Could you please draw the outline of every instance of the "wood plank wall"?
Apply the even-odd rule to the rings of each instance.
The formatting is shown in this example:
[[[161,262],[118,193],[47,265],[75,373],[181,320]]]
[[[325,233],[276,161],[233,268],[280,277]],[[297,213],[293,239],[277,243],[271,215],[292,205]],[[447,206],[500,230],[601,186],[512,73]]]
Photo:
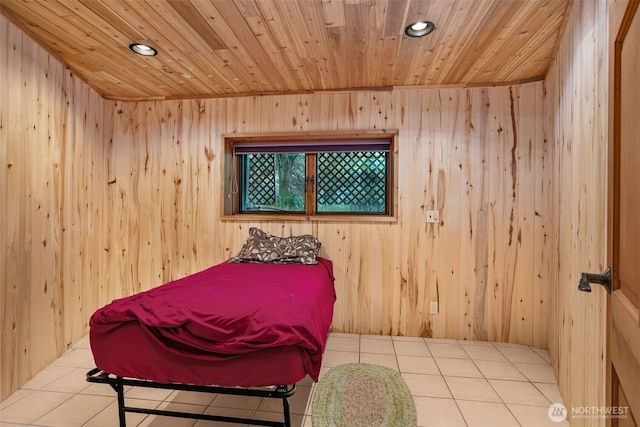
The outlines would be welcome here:
[[[100,266],[101,256],[95,243],[99,241],[101,196],[97,191],[105,180],[102,127],[105,102],[90,88],[72,75],[6,20],[0,16],[0,316],[0,401],[32,377],[86,333],[86,318],[96,305],[98,284],[103,271]]]
[[[547,94],[550,144],[554,155],[552,170],[552,237],[555,256],[552,283],[558,282],[552,293],[551,326],[549,332],[549,349],[565,405],[571,414],[571,407],[593,406],[605,407],[606,291],[596,284],[591,293],[577,292],[577,285],[581,272],[603,272],[607,265],[607,172],[608,98],[608,1],[575,2],[553,67],[547,77]],[[593,417],[571,419],[571,426],[605,426],[605,420]]]
[[[549,293],[549,244],[543,236],[549,226],[546,169],[551,166],[543,132],[543,84],[535,83],[518,87],[346,93],[253,97],[194,101],[116,102],[107,106],[109,145],[104,235],[110,239],[103,252],[112,258],[111,276],[101,282],[103,302],[139,291],[227,259],[239,250],[251,225],[279,235],[313,233],[323,242],[323,254],[334,261],[337,293],[333,330],[344,332],[497,340],[547,346]],[[234,222],[220,220],[222,196],[222,135],[237,133],[372,129],[399,129],[399,218],[397,223]],[[438,227],[424,222],[428,209],[439,209],[442,222]],[[441,315],[428,315],[428,302],[439,300]]]
[[[556,269],[549,256],[555,252],[548,234],[552,228],[552,159],[544,127],[545,88],[542,82],[494,88],[376,91],[137,103],[102,100],[0,17],[3,44],[0,48],[3,92],[1,103],[0,193],[5,201],[0,222],[2,321],[2,400],[86,332],[86,320],[97,306],[223,261],[238,251],[252,225],[278,235],[313,233],[323,242],[322,255],[334,260],[337,296],[333,327],[334,331],[503,341],[547,347],[551,294]],[[374,129],[399,129],[399,215],[397,223],[230,222],[221,220],[222,135],[232,133]],[[426,210],[440,209],[441,225],[426,224]],[[429,315],[429,300],[440,303],[439,315]]]

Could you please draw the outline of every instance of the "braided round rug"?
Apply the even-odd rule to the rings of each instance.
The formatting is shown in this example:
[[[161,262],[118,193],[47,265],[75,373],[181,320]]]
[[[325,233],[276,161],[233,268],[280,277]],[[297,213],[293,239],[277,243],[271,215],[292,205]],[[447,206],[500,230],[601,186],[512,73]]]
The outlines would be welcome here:
[[[406,384],[399,373],[387,367],[363,363],[352,363],[338,366],[330,369],[320,380],[314,393],[312,405],[312,427],[415,427],[417,423],[416,411],[414,401]]]

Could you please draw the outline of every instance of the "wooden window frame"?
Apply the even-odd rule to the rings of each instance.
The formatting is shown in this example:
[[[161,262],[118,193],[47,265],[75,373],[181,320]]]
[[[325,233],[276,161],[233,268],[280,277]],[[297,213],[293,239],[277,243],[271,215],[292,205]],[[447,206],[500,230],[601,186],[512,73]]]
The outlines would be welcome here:
[[[222,220],[233,221],[320,221],[343,222],[397,222],[397,138],[398,134],[397,130],[366,130],[364,131],[293,133],[230,134],[223,136],[224,157],[223,174],[224,187]],[[376,213],[372,214],[360,213],[317,213],[313,192],[306,191],[306,205],[309,209],[304,213],[256,213],[242,213],[240,207],[239,174],[241,169],[240,156],[235,154],[234,147],[238,144],[249,143],[286,143],[324,141],[358,141],[373,139],[388,139],[390,144],[388,163],[387,204],[389,212],[384,214]],[[315,168],[315,164],[308,164],[314,161],[315,155],[310,153],[306,155],[307,169]],[[308,182],[306,185],[315,185]]]

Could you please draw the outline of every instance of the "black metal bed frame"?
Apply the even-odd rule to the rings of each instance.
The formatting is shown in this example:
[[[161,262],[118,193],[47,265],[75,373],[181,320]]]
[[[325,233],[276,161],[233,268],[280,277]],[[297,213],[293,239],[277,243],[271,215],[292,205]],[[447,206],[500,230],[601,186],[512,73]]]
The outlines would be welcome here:
[[[295,393],[295,384],[279,386],[273,389],[224,387],[216,386],[203,386],[175,383],[165,384],[144,380],[119,377],[105,372],[97,368],[87,371],[86,378],[87,382],[108,384],[117,392],[119,427],[126,427],[126,412],[194,419],[198,419],[264,426],[281,427],[291,427],[290,411],[288,399]],[[275,398],[282,399],[284,420],[280,422],[276,421],[223,416],[154,409],[126,406],[124,396],[124,385],[139,387],[221,394],[258,397]]]

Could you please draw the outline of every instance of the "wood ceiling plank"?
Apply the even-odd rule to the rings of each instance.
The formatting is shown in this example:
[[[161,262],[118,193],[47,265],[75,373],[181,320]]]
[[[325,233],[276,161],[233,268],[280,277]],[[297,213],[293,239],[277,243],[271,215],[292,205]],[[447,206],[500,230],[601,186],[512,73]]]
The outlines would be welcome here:
[[[316,69],[319,80],[316,80],[316,84],[320,87],[325,88],[341,88],[345,87],[341,82],[341,78],[344,74],[343,71],[351,66],[348,61],[340,63],[335,53],[340,52],[344,53],[345,47],[339,35],[348,29],[348,24],[345,26],[336,26],[330,27],[325,24],[322,7],[304,7],[299,9],[299,14],[303,17],[301,22],[304,26],[298,24],[296,32],[303,35],[306,34],[308,38],[305,42],[306,52],[304,57],[314,59],[314,61],[306,61],[310,64],[315,64]],[[349,63],[349,67],[344,65]]]
[[[384,87],[496,85],[538,78],[546,73],[554,55],[570,8],[571,0],[304,0],[25,0],[3,2],[0,12],[105,97],[120,99],[194,98],[269,93],[297,93],[305,91]],[[419,19],[428,19],[436,23],[436,31],[425,38],[411,38],[403,34],[405,24]],[[134,41],[156,45],[161,54],[152,58],[132,58],[127,46]]]
[[[126,40],[126,36],[87,9],[85,4],[77,2],[67,4],[74,5],[75,13],[71,14],[65,14],[69,27],[86,28],[92,28],[92,33],[85,36],[95,39],[95,48],[74,56],[73,61],[76,67],[94,72],[100,71],[100,74],[91,75],[90,79],[100,80],[113,87],[126,88],[131,92],[129,96],[139,97],[146,93],[153,98],[163,97],[169,91],[181,90],[179,84],[165,80],[159,83],[145,77],[151,72],[155,77],[159,77],[158,71],[152,71],[160,63],[155,59],[134,55],[128,48],[128,44],[136,39]],[[65,13],[63,8],[58,8],[61,14]],[[99,2],[92,2],[92,5],[99,5]],[[118,84],[117,80],[122,80],[123,84]]]
[[[428,0],[430,1],[413,1],[409,3],[407,11],[406,24],[425,19],[433,22],[436,26],[435,31],[424,37],[417,38],[404,35],[404,26],[401,33],[400,44],[395,61],[394,85],[431,84],[438,85],[442,83],[440,78],[442,69],[450,54],[450,44],[455,33],[451,30],[463,24],[466,18],[466,9],[457,5],[455,1]]]
[[[213,50],[228,49],[228,47],[208,23],[197,10],[191,2],[180,0],[168,0],[168,3],[184,20],[211,48]]]
[[[203,59],[198,48],[194,48],[192,44],[183,37],[182,32],[188,30],[181,17],[171,15],[177,13],[164,1],[153,1],[143,2],[136,0],[126,0],[127,9],[120,12],[127,15],[125,19],[130,21],[146,17],[139,24],[140,31],[158,46],[160,50],[159,56],[164,57],[158,70],[164,73],[160,76],[163,80],[176,82],[183,88],[181,96],[193,93],[210,94],[214,89],[210,83],[211,64]],[[233,79],[227,79],[225,83],[233,90],[242,89],[235,85]],[[166,21],[164,17],[169,17],[173,22]],[[223,65],[223,60],[218,62]],[[209,52],[212,56],[215,52]]]
[[[256,77],[262,85],[263,90],[269,88],[281,91],[288,87],[287,83],[282,77],[278,69],[266,53],[255,39],[250,28],[233,2],[215,2],[213,4],[227,24],[230,31],[220,35],[225,39],[230,39],[231,51],[243,49],[246,54],[242,54],[242,58],[238,57],[237,60],[246,64],[244,65],[251,68],[251,75],[257,76]],[[251,61],[246,61],[249,57]]]
[[[256,3],[256,7],[265,24],[268,28],[274,43],[277,45],[286,61],[301,83],[301,88],[309,89],[314,87],[312,80],[307,72],[304,62],[300,55],[300,51],[295,41],[297,38],[292,33],[289,25],[282,25],[287,22],[287,18],[282,16],[281,9],[276,2],[269,0],[265,0]]]
[[[469,82],[479,82],[488,78],[497,81],[514,81],[523,77],[532,78],[543,76],[553,58],[553,51],[555,44],[555,38],[559,36],[558,32],[561,24],[562,15],[566,10],[566,5],[558,2],[541,2],[535,5],[524,4],[518,13],[514,13],[510,16],[511,26],[504,28],[502,37],[496,38],[489,38],[480,55],[476,55],[477,59],[472,67],[468,67],[466,73],[460,78]],[[498,63],[503,64],[499,69],[493,69],[492,65]],[[540,13],[547,8],[549,12]],[[480,69],[483,74],[477,74]]]
[[[288,90],[298,90],[302,88],[309,88],[312,86],[302,83],[308,79],[301,80],[300,77],[304,77],[304,73],[295,73],[300,67],[289,63],[287,57],[283,54],[283,50],[278,46],[274,37],[271,33],[269,27],[263,17],[259,16],[245,17],[255,35],[256,39],[259,43],[261,47],[268,55],[278,67],[278,71],[283,79],[287,84]]]
[[[324,18],[324,22],[327,27],[340,27],[345,25],[345,13],[344,9],[345,5],[343,0],[325,0],[321,1]]]

